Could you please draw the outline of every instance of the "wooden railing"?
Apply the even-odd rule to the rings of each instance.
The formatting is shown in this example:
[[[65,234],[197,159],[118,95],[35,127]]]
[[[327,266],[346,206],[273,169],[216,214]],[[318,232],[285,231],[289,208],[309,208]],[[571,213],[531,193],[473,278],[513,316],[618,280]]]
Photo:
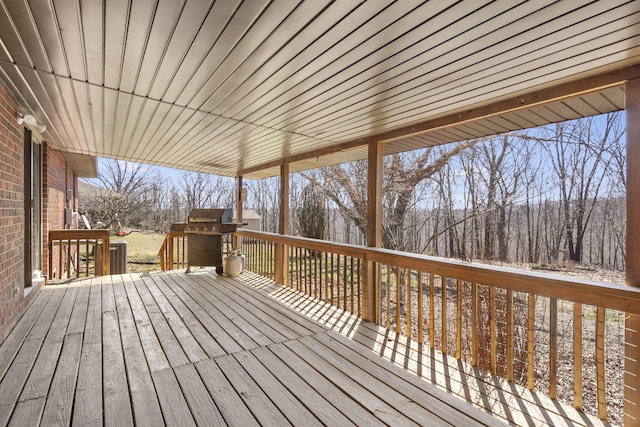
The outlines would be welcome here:
[[[48,276],[50,280],[94,276],[109,275],[110,260],[109,249],[109,230],[103,229],[86,230],[65,229],[61,230],[49,230],[49,255]]]
[[[160,267],[162,271],[185,268],[187,267],[185,254],[186,246],[186,234],[182,231],[169,231],[166,236],[158,253],[160,260]]]
[[[624,345],[640,345],[634,335],[625,330],[625,317],[640,315],[640,289],[620,285],[608,284],[419,255],[246,230],[237,233],[249,269],[360,316],[367,301],[375,300],[375,311],[365,316],[370,320],[449,355],[529,388],[538,390],[572,404],[578,409],[595,408],[595,416],[622,424],[621,414],[612,415],[608,408],[622,407],[623,387],[638,387],[638,374],[624,375]],[[373,266],[373,286],[366,286],[367,272]],[[595,364],[595,369],[583,367]]]

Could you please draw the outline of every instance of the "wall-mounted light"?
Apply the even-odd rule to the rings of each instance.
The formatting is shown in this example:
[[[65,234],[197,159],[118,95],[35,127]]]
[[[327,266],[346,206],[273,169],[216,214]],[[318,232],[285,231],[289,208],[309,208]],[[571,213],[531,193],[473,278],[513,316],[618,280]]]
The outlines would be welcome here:
[[[23,125],[23,124],[31,129],[36,131],[39,133],[43,133],[46,129],[46,125],[39,123],[36,117],[30,114],[25,116],[18,111],[16,119],[19,125]]]

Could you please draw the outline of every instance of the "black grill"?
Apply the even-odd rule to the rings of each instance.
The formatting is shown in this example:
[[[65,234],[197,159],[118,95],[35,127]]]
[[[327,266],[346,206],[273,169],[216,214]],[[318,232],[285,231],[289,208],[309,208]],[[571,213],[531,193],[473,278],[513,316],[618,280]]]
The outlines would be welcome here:
[[[223,243],[226,241],[228,244],[233,234],[236,230],[238,226],[246,225],[246,223],[233,223],[233,209],[194,209],[189,213],[188,222],[185,227],[185,231],[188,235],[187,241],[188,249],[187,257],[188,259],[188,265],[187,272],[190,272],[191,266],[211,266],[216,267],[217,274],[222,274]]]

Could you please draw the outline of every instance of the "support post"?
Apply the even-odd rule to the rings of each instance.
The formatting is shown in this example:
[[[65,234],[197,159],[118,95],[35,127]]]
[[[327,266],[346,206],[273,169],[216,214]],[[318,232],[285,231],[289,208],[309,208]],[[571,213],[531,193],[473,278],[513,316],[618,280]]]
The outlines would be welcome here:
[[[236,179],[236,222],[241,223],[243,220],[243,176],[237,176]],[[234,249],[239,249],[241,245],[240,244],[240,237],[234,234],[232,244]]]
[[[626,97],[626,134],[627,164],[627,195],[626,248],[626,281],[629,286],[640,287],[640,79],[635,79],[627,82],[625,87]],[[640,425],[640,315],[627,313],[625,323],[625,363],[624,386],[624,426]]]
[[[289,164],[282,164],[280,170],[280,205],[279,228],[279,233],[285,235],[289,235]],[[275,279],[277,283],[288,286],[288,248],[286,244],[277,243],[275,249]]]
[[[382,247],[382,196],[383,174],[383,142],[369,143],[368,152],[368,173],[367,196],[367,247]],[[371,261],[365,260],[365,269],[363,293],[363,319],[374,323],[379,324],[381,316],[380,300],[381,296],[379,266],[375,263]]]

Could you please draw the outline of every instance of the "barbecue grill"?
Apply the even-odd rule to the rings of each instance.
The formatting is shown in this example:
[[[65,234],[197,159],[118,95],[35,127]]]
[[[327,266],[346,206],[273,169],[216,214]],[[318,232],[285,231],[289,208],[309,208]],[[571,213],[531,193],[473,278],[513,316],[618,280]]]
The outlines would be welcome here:
[[[188,236],[187,240],[188,254],[187,252],[188,264],[187,273],[189,273],[192,266],[211,266],[216,267],[216,271],[219,275],[223,273],[223,264],[222,260],[224,239],[228,241],[236,230],[238,226],[246,225],[246,223],[237,223],[233,222],[233,213],[232,209],[194,209],[189,213],[188,221],[184,231]]]

